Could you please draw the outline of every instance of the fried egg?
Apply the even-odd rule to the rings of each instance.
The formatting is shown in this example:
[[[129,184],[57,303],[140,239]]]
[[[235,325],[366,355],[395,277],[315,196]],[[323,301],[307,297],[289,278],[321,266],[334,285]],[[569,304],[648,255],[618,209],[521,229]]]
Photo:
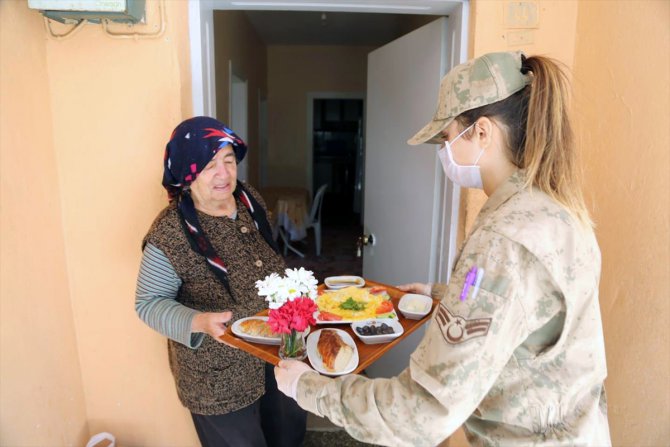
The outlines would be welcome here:
[[[319,310],[331,313],[342,317],[343,320],[351,320],[355,321],[369,319],[373,319],[377,317],[376,310],[381,304],[389,299],[388,293],[371,294],[368,288],[347,287],[339,290],[330,290],[320,295],[317,299],[317,305]],[[361,304],[365,305],[364,309],[358,310],[347,309],[340,306],[350,298],[356,303],[357,307],[362,307]]]

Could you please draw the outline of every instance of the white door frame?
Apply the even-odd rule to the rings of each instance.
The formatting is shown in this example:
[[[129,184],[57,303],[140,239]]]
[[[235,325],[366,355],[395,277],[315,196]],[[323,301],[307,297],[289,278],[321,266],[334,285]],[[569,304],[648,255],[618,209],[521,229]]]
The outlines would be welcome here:
[[[385,0],[379,3],[375,0],[364,2],[358,0],[189,0],[189,27],[193,105],[193,115],[201,115],[216,116],[216,104],[214,55],[213,14],[214,10],[279,10],[337,12],[398,13],[449,16],[453,31],[452,39],[453,45],[451,67],[467,60],[468,25],[469,19],[469,0]],[[460,188],[445,180],[442,190],[442,196],[439,200],[445,210],[451,210],[450,227],[448,232],[441,231],[440,249],[448,255],[441,259],[432,267],[436,269],[436,279],[441,282],[447,282],[456,251],[456,240],[458,225],[458,211],[460,199]]]
[[[459,15],[461,49],[459,62],[467,61],[467,44],[469,5],[468,0],[386,0],[382,3],[370,2],[363,3],[359,0],[286,0],[189,0],[189,27],[193,104],[193,114],[215,116],[214,55],[213,14],[214,10],[274,10],[351,12],[425,14],[432,15]]]

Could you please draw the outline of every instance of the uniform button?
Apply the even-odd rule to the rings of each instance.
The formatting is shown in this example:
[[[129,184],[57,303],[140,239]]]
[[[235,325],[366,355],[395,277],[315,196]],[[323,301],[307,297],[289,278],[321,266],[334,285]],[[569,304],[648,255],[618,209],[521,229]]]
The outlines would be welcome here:
[[[248,232],[248,228],[246,226],[242,226],[240,229],[240,231],[244,234],[246,234]]]
[[[261,266],[262,268],[263,262],[261,260],[257,260],[255,263],[256,266],[260,268]]]

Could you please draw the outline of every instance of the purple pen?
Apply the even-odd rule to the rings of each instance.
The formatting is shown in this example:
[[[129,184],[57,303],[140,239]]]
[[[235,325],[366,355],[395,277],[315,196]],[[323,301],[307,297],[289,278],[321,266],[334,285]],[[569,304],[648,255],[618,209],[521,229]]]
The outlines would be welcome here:
[[[467,297],[470,286],[471,288],[474,284],[476,279],[477,270],[477,266],[473,266],[467,274],[464,283],[460,298],[461,301],[465,301]]]

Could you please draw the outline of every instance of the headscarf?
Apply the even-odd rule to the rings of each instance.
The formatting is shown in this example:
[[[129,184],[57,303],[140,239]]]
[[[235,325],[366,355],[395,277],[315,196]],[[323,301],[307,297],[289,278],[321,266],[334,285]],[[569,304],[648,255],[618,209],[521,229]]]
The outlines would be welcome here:
[[[199,116],[185,120],[175,128],[166,147],[164,162],[163,185],[167,191],[170,202],[176,199],[178,211],[183,228],[192,249],[206,258],[209,267],[235,300],[235,296],[230,288],[226,264],[218,255],[201,227],[190,191],[190,185],[218,151],[231,144],[238,164],[247,153],[247,147],[244,141],[222,123],[210,117]],[[252,195],[247,192],[239,180],[232,195],[241,201],[251,216],[256,226],[268,244],[279,254],[279,249],[272,236],[272,232],[265,211]]]

